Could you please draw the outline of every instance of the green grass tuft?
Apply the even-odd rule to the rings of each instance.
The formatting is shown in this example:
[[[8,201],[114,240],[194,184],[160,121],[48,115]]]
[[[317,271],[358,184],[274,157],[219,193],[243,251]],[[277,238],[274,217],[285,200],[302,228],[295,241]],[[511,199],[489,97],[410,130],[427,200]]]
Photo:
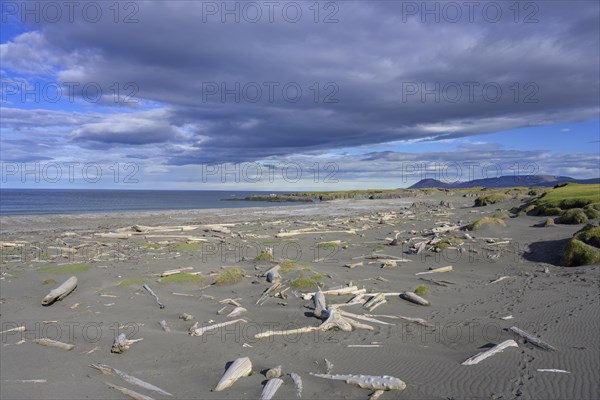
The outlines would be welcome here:
[[[558,218],[557,218],[556,222],[562,224],[580,224],[587,221],[587,217],[582,208],[574,208],[566,211]]]
[[[334,242],[320,242],[322,243],[318,243],[318,247],[321,248],[334,248],[338,246],[338,243]]]
[[[296,289],[303,289],[318,288],[320,282],[324,277],[320,274],[314,274],[311,276],[304,274],[290,281],[290,286]]]
[[[476,207],[485,206],[489,205],[494,204],[502,200],[508,199],[510,196],[506,194],[491,194],[479,197],[475,200],[475,205]]]
[[[464,242],[462,239],[454,237],[450,237],[452,238],[445,238],[440,241],[436,244],[436,250],[439,251],[445,250],[451,247],[463,244]]]
[[[58,282],[54,279],[52,278],[48,278],[43,281],[43,283],[44,285],[55,284]]]
[[[41,268],[36,271],[39,273],[43,273],[64,274],[72,274],[80,272],[85,272],[93,267],[83,264],[76,264],[74,265],[67,265],[51,267],[47,267]]]
[[[419,285],[415,288],[414,293],[420,296],[424,295],[428,293],[428,287],[425,285]]]
[[[506,219],[510,217],[510,213],[507,211],[500,210],[496,210],[492,215],[493,218]]]
[[[477,220],[468,226],[467,228],[473,231],[479,230],[484,225],[489,224],[493,224],[498,225],[502,227],[506,227],[505,223],[502,219],[490,217],[484,217]]]
[[[178,252],[186,252],[199,250],[203,249],[203,244],[201,243],[177,243],[179,244],[175,245],[174,250]]]
[[[596,204],[590,204],[584,207],[584,211],[586,215],[589,219],[596,219],[600,218],[600,213],[596,207]]]
[[[372,246],[372,251],[376,252],[377,251],[381,251],[385,249],[387,247],[384,244],[380,243],[379,243]]]
[[[270,261],[273,259],[273,255],[267,252],[262,252],[253,260],[258,261]]]
[[[178,273],[161,278],[160,283],[163,284],[172,284],[189,283],[193,283],[198,284],[202,283],[205,278],[203,275],[199,275],[186,273]]]
[[[143,284],[147,283],[147,279],[142,277],[137,277],[139,278],[129,278],[119,282],[118,285],[119,286],[128,286],[136,284]]]
[[[600,248],[600,227],[588,224],[582,229],[575,234],[574,237],[579,240],[586,244]]]
[[[236,284],[242,281],[245,277],[245,273],[242,269],[238,268],[233,268],[224,272],[218,276],[215,282],[216,285]]]
[[[596,248],[585,243],[573,237],[568,243],[564,251],[564,258],[567,267],[570,267],[593,264],[600,260],[600,251]]]

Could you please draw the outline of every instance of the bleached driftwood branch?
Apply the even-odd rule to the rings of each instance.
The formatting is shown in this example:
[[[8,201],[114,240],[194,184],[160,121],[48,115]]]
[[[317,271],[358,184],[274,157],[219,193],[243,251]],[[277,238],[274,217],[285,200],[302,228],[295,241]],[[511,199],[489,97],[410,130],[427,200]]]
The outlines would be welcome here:
[[[111,376],[115,375],[125,381],[129,383],[143,388],[147,390],[154,391],[163,395],[168,396],[172,396],[172,394],[161,389],[149,383],[137,378],[127,374],[115,368],[102,364],[90,364],[89,367],[93,368],[98,370],[105,375]]]
[[[486,351],[481,352],[470,358],[464,361],[461,365],[473,365],[477,364],[483,360],[497,353],[501,352],[505,349],[509,347],[518,347],[518,344],[514,340],[510,339],[503,342]]]
[[[525,339],[529,342],[541,348],[546,350],[557,351],[558,349],[536,337],[520,329],[515,326],[514,326],[509,329],[513,332]]]
[[[237,319],[230,321],[214,324],[215,325],[206,326],[199,328],[197,322],[192,325],[189,329],[189,334],[192,336],[201,336],[205,333],[214,330],[233,324],[240,322],[248,322],[243,319]]]
[[[68,351],[71,350],[76,347],[74,344],[70,344],[50,339],[44,338],[40,338],[42,339],[34,339],[33,342],[44,346],[57,348]]]

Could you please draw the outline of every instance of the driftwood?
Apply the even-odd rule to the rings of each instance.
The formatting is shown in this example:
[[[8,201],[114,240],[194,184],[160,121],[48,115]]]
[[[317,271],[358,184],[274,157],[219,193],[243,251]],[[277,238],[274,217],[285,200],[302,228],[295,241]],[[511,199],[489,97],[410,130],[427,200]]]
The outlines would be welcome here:
[[[497,353],[501,352],[505,349],[509,347],[518,347],[518,344],[514,340],[510,339],[503,342],[486,351],[478,353],[478,354],[464,361],[461,365],[473,365],[477,364],[481,361]]]
[[[229,317],[236,317],[241,315],[246,312],[247,312],[247,309],[243,307],[236,307],[226,316]]]
[[[352,269],[361,266],[365,265],[364,264],[363,262],[358,262],[356,263],[350,263],[345,265],[345,267]]]
[[[119,354],[124,352],[128,350],[132,344],[137,342],[143,340],[143,338],[131,340],[127,339],[126,335],[124,333],[120,333],[115,339],[111,348],[111,353],[115,353]]]
[[[371,395],[369,398],[369,400],[378,400],[381,395],[386,391],[382,390],[375,390]]]
[[[311,375],[325,379],[340,380],[344,381],[348,384],[359,386],[359,387],[374,390],[382,390],[386,391],[393,390],[403,390],[406,388],[406,384],[401,380],[397,378],[389,376],[380,376],[358,375],[340,375],[318,374],[311,373]]]
[[[275,270],[271,269],[271,270],[267,272],[267,276],[266,277],[268,282],[272,283],[279,282],[282,280],[282,277],[278,271],[279,270]]]
[[[392,260],[398,262],[405,262],[403,263],[411,262],[411,260],[404,258],[396,256],[385,254],[375,254],[367,256],[363,257],[367,259],[372,259],[382,261],[387,261]]]
[[[229,298],[219,301],[219,304],[229,304],[238,307],[242,307],[242,305],[236,300],[241,300],[241,298],[231,299],[233,298]]]
[[[359,290],[357,286],[349,286],[347,287],[346,287],[331,289],[323,291],[321,292],[324,294],[341,296],[342,295],[357,294]],[[311,300],[314,294],[315,293],[305,293],[300,296],[305,300]],[[359,293],[363,293],[362,291]]]
[[[509,278],[511,278],[511,276],[502,276],[488,283],[488,285],[491,284],[493,284]]]
[[[284,232],[280,232],[275,235],[276,238],[281,238],[293,236],[297,235],[312,234],[320,234],[339,233],[356,234],[356,230],[332,230],[328,231],[324,230],[323,231],[310,229],[300,229],[292,231]]]
[[[557,369],[537,369],[538,372],[550,372],[561,373],[565,373],[569,374],[570,372],[565,370]]]
[[[50,339],[44,338],[40,338],[42,339],[34,339],[33,342],[40,345],[57,348],[68,351],[71,350],[76,347],[74,344],[70,344]]]
[[[147,396],[126,388],[107,382],[104,383],[108,385],[108,386],[135,400],[155,400],[151,397]]]
[[[383,317],[394,318],[399,319],[405,322],[412,323],[428,327],[432,327],[433,325],[428,323],[425,319],[419,318],[400,316],[390,316],[374,315],[371,317]]]
[[[546,350],[557,351],[558,349],[536,337],[514,326],[510,328],[511,331],[525,339],[526,339],[526,341],[531,343],[541,348]]]
[[[329,374],[330,374],[333,369],[334,365],[328,359],[324,359],[326,367],[326,373]]]
[[[371,297],[364,305],[364,307],[371,311],[383,304],[387,303],[387,301],[384,294],[380,293]]]
[[[273,378],[268,380],[263,389],[260,399],[263,400],[271,400],[279,388],[283,383],[283,380],[282,380],[278,378]]]
[[[344,317],[353,319],[357,319],[369,322],[376,323],[384,325],[394,325],[389,323],[373,318],[373,316],[368,314],[362,315],[350,313],[345,311],[341,310],[338,309],[337,311],[340,315]]]
[[[103,373],[105,375],[111,376],[115,375],[125,381],[131,384],[136,385],[145,389],[159,393],[166,396],[172,396],[172,394],[161,389],[156,386],[137,378],[127,374],[119,370],[103,364],[90,364],[89,367],[96,369]]]
[[[161,277],[166,277],[172,275],[178,274],[188,270],[193,270],[193,267],[183,267],[181,268],[170,270],[165,271],[159,274],[157,274]]]
[[[291,335],[318,331],[321,329],[318,327],[314,327],[306,327],[291,329],[283,331],[277,331],[271,330],[258,333],[254,336],[255,339],[259,339],[268,337],[272,336],[283,335]]]
[[[179,319],[181,319],[185,321],[188,321],[194,318],[192,315],[186,313],[182,313],[179,317]]]
[[[26,326],[24,325],[22,326],[5,330],[0,332],[0,334],[3,334],[11,332],[23,332],[26,330]]]
[[[213,391],[221,391],[232,386],[236,381],[242,377],[245,377],[250,375],[252,371],[252,363],[248,357],[237,358],[234,362],[233,361]]]
[[[407,291],[400,294],[400,297],[404,299],[419,305],[424,306],[428,306],[430,305],[429,301],[428,301],[412,292]]]
[[[290,376],[292,380],[294,383],[296,391],[296,395],[298,399],[301,399],[302,395],[303,387],[302,379],[301,379],[300,375],[299,375],[295,373],[291,373]]]
[[[127,239],[132,236],[130,235],[132,234],[120,233],[95,233],[94,235],[101,238],[106,238],[123,239]]]
[[[143,340],[141,339],[131,340],[127,339],[126,335],[124,333],[120,333],[115,339],[111,348],[111,353],[115,353],[119,354],[124,352],[128,350],[130,347],[130,345],[138,341]]]
[[[446,287],[450,284],[454,284],[454,282],[452,282],[444,280],[437,280],[420,277],[419,279],[427,282],[432,283],[436,285]]]
[[[240,322],[248,322],[243,319],[237,319],[235,320],[229,321],[199,328],[197,322],[189,328],[189,334],[192,336],[201,336],[205,333],[226,326]]]
[[[265,375],[267,379],[269,379],[278,378],[282,376],[282,367],[280,364],[279,366],[272,368],[266,371]]]
[[[166,322],[165,320],[161,320],[159,323],[163,330],[163,331],[168,332],[170,332],[170,328],[168,327]]]
[[[451,266],[445,266],[447,267],[443,267],[432,269],[428,270],[430,271],[416,273],[415,275],[420,275],[436,273],[449,272],[453,271],[453,267]]]
[[[274,282],[269,288],[265,289],[265,290],[259,299],[257,300],[256,305],[264,303],[270,296],[278,290],[283,287],[282,283],[280,282]]]
[[[382,268],[394,268],[398,266],[397,263],[399,261],[395,260],[382,260],[383,262],[381,265]]]
[[[343,315],[341,311],[330,306],[327,310],[327,318],[319,327],[310,326],[281,331],[274,331],[272,330],[259,333],[255,335],[255,339],[265,338],[267,337],[279,335],[289,335],[313,332],[318,331],[322,332],[336,328],[346,332],[351,332],[354,328],[359,329],[373,330],[374,328],[369,325],[363,324],[347,316]]]
[[[313,295],[314,309],[314,315],[317,317],[321,317],[322,313],[326,310],[327,306],[325,297],[322,291],[318,291]]]
[[[144,284],[143,287],[146,290],[154,297],[157,303],[161,309],[165,308],[165,306],[160,302],[158,297],[152,290],[148,285]]]
[[[43,298],[41,304],[47,306],[52,304],[56,301],[59,301],[63,299],[72,292],[74,291],[77,286],[78,281],[76,277],[74,275],[68,279],[62,284],[58,287],[54,289]]]

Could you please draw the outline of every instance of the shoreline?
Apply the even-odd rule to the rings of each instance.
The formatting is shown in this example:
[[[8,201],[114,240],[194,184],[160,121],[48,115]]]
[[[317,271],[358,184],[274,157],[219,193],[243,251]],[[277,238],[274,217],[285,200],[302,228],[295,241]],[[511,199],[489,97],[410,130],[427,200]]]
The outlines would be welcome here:
[[[210,223],[217,223],[219,218],[233,218],[238,220],[250,217],[254,219],[267,215],[307,215],[334,214],[339,212],[338,207],[346,207],[347,211],[360,210],[373,206],[377,208],[394,207],[394,206],[406,208],[414,202],[417,198],[406,198],[387,201],[378,200],[350,199],[334,200],[318,203],[226,208],[214,208],[170,210],[125,211],[58,214],[33,214],[1,216],[2,224],[1,233],[29,232],[62,229],[68,227],[73,227],[73,224],[80,222],[86,225],[102,219],[109,226],[115,226],[126,220],[147,221],[158,224],[169,220],[173,221],[204,217]]]

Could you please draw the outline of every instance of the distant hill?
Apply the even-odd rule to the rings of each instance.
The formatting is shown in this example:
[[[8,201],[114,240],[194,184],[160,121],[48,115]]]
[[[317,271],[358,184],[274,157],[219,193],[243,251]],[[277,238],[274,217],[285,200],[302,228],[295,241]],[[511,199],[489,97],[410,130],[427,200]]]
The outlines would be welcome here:
[[[508,175],[495,178],[480,179],[464,182],[449,183],[433,179],[424,179],[409,187],[412,188],[469,188],[473,187],[500,188],[520,186],[532,187],[537,186],[552,187],[560,183],[569,182],[584,184],[596,184],[600,183],[600,178],[586,179],[577,179],[565,176],[537,175],[530,175],[514,176]]]

